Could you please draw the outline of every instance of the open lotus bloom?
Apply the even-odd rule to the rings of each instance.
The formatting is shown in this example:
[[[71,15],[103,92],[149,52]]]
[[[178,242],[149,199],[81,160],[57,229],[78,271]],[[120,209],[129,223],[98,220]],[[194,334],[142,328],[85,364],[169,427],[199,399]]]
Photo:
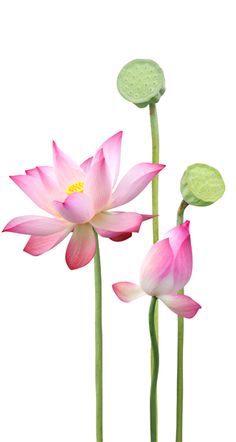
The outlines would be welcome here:
[[[110,138],[101,146],[93,157],[89,158],[79,166],[66,155],[53,142],[53,151],[54,167],[45,166],[27,170],[25,175],[11,176],[12,180],[41,208],[49,213],[53,217],[33,216],[23,216],[15,218],[6,225],[4,231],[32,235],[23,250],[35,256],[39,255],[51,249],[63,240],[69,233],[73,232],[66,251],[66,261],[70,269],[80,268],[90,262],[96,251],[96,241],[94,230],[101,235],[115,241],[121,241],[130,237],[133,232],[138,232],[143,221],[148,220],[151,216],[130,212],[107,211],[133,200],[165,166],[157,164],[145,163],[137,164],[126,174],[113,191],[119,172],[122,131]]]
[[[189,280],[192,272],[192,253],[190,236],[189,231],[189,220],[178,226],[169,231],[165,239],[158,241],[153,245],[143,261],[140,274],[140,286],[130,282],[120,282],[113,285],[113,289],[117,296],[124,302],[128,302],[146,294],[157,297],[167,305],[174,313],[187,318],[193,318],[201,306],[188,296],[177,294],[177,291],[183,288]]]

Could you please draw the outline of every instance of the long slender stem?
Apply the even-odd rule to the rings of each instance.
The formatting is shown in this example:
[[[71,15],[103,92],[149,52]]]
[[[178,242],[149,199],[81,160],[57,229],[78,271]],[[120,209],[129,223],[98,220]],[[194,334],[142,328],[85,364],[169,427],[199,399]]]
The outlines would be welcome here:
[[[150,399],[150,416],[151,442],[156,442],[158,437],[157,430],[158,432],[157,423],[157,388],[156,390],[157,383],[159,364],[159,356],[158,343],[156,335],[155,324],[155,315],[156,299],[157,298],[153,297],[150,305],[149,314],[149,326],[151,342],[152,354],[153,359],[152,374],[151,382]]]
[[[158,442],[158,412],[157,389],[157,383],[159,367],[158,329],[158,300],[154,296],[151,301],[149,313],[149,325],[151,341],[151,378],[150,401],[150,424],[151,442]],[[150,114],[150,120],[152,140],[152,163],[159,163],[159,137],[157,113],[155,104],[150,104],[149,108]],[[152,180],[152,212],[154,216],[158,214],[158,175]],[[153,242],[155,243],[159,238],[159,225],[158,216],[153,217]]]
[[[182,442],[183,415],[183,360],[184,338],[184,320],[182,316],[178,316],[178,329],[177,360],[177,393],[176,416],[176,442]],[[177,225],[182,224],[184,219],[184,211],[188,204],[184,201],[182,201],[177,213]],[[184,295],[184,289],[182,289],[177,293]]]
[[[155,104],[150,104],[149,108],[150,114],[151,133],[152,137],[152,162],[159,164],[159,135],[158,124],[157,113]],[[152,211],[153,215],[157,215],[158,213],[158,179],[159,181],[158,174],[152,181]],[[159,221],[157,216],[153,218],[153,243],[157,242],[159,238]]]
[[[96,239],[96,253],[94,259],[95,288],[95,368],[96,390],[96,438],[97,442],[103,442],[103,369],[102,364],[103,360],[102,357],[103,349],[102,326],[102,290],[101,269],[100,256],[98,236],[95,231]]]

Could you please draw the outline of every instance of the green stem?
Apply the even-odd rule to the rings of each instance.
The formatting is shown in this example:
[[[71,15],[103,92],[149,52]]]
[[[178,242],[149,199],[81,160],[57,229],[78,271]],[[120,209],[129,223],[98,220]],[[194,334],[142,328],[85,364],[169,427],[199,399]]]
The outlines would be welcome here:
[[[152,296],[152,300],[150,305],[149,314],[149,326],[151,342],[152,356],[153,360],[152,369],[151,385],[150,396],[150,424],[151,442],[156,442],[158,437],[157,416],[157,384],[159,364],[159,355],[158,342],[156,334],[155,323],[155,316],[156,298]]]
[[[100,257],[98,236],[95,231],[96,241],[96,253],[94,259],[95,288],[95,368],[96,390],[96,438],[97,442],[103,442],[103,379],[102,356],[102,349],[103,345],[102,334],[102,291],[101,268]]]
[[[158,164],[159,162],[159,135],[158,124],[157,113],[155,104],[150,104],[149,108],[150,112],[151,136],[152,134],[152,162]],[[158,213],[158,174],[152,181],[152,214],[157,215]],[[159,224],[158,215],[153,219],[153,243],[157,242],[159,238]]]
[[[158,329],[158,300],[154,296],[151,301],[149,313],[149,324],[151,343],[151,378],[150,401],[150,424],[151,442],[158,442],[158,415],[157,392],[157,383],[159,367]],[[155,104],[150,104],[149,108],[150,114],[150,119],[152,142],[152,162],[159,164],[159,137],[157,113]],[[158,215],[158,175],[152,180],[152,215]],[[153,243],[157,242],[159,238],[159,223],[158,216],[153,217]]]
[[[184,336],[184,320],[182,316],[178,316],[178,329],[177,360],[177,393],[176,416],[176,442],[182,442],[183,415],[183,358]],[[177,225],[182,224],[184,219],[184,211],[188,204],[184,201],[182,201],[177,213]],[[180,289],[178,293],[184,295],[184,289]]]

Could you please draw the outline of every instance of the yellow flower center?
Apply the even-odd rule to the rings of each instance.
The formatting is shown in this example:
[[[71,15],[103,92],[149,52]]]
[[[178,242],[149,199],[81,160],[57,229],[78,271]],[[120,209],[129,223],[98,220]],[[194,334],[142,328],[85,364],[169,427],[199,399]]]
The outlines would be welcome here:
[[[83,192],[84,190],[84,183],[83,181],[79,181],[71,185],[67,188],[65,192],[69,195],[76,192]]]

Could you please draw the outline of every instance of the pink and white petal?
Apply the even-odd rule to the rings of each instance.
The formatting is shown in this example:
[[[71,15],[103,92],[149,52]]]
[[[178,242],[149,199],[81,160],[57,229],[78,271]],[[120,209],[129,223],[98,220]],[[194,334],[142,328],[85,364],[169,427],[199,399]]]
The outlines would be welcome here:
[[[118,242],[126,240],[132,236],[132,234],[133,230],[132,230],[129,232],[116,232],[108,230],[101,229],[97,227],[96,230],[98,234],[104,237],[106,237],[116,242]],[[148,220],[154,216],[150,215],[146,215],[142,214],[141,216],[142,218],[142,222]]]
[[[90,199],[87,195],[83,193],[75,192],[70,195],[66,198],[64,202],[54,201],[54,207],[57,212],[65,219],[73,223],[80,224],[86,223],[90,220],[93,215],[93,209],[92,204]]]
[[[81,170],[82,169],[86,174],[90,168],[92,163],[93,157],[90,157],[84,161],[80,166]]]
[[[103,154],[110,170],[111,175],[112,179],[112,185],[114,186],[117,180],[119,174],[120,162],[121,145],[122,137],[122,130],[111,137],[102,144],[96,154],[95,153],[94,162],[95,160],[96,162],[99,157],[100,152],[103,151]]]
[[[182,244],[189,235],[189,229],[190,221],[186,221],[185,223],[179,225],[172,229],[166,234],[166,238],[169,238],[170,244],[172,248],[175,257],[177,253]]]
[[[41,180],[45,188],[45,191],[49,200],[50,200],[50,204],[53,200],[58,199],[64,199],[65,195],[65,194],[61,189],[56,178],[52,174],[48,174],[46,169],[42,167],[38,167],[38,173]]]
[[[165,166],[160,164],[145,163],[141,163],[130,169],[130,170],[122,179],[118,185],[112,196],[111,201],[109,208],[113,208],[127,203],[135,198],[148,184]]]
[[[146,294],[141,288],[141,287],[136,284],[129,282],[119,282],[112,285],[113,290],[119,299],[124,302],[129,302],[139,298],[140,297],[146,295]]]
[[[191,298],[185,295],[171,294],[166,294],[164,295],[158,296],[159,299],[165,303],[168,308],[178,315],[187,318],[191,318],[195,316],[198,311],[201,307],[200,305]]]
[[[82,267],[86,265],[91,261],[94,256],[96,252],[96,241],[94,232],[92,228],[89,224],[82,224],[84,225],[76,226],[75,228],[67,248],[66,253],[66,260],[68,267],[72,270]]]
[[[110,231],[97,228],[96,230],[97,232],[100,236],[108,238],[116,242],[124,241],[132,236],[132,233],[130,232],[112,232]]]
[[[10,176],[10,177],[20,188],[28,197],[32,199],[32,200],[37,206],[46,211],[50,213],[54,212],[53,211],[53,210],[48,199],[47,193],[43,184],[39,176],[38,177],[30,175],[17,175],[15,176]]]
[[[59,148],[53,140],[53,155],[55,172],[59,183],[61,187],[61,190],[66,190],[70,185],[75,183],[79,181],[84,181],[85,175],[84,171],[71,159],[63,152]]]
[[[183,242],[176,255],[174,259],[173,271],[174,277],[174,291],[177,291],[181,289],[186,285],[190,278],[192,273],[192,250],[190,236],[189,234]]]
[[[106,230],[112,232],[122,233],[123,232],[138,232],[142,223],[143,219],[142,215],[134,212],[102,212],[94,217],[90,222],[95,229],[99,229]]]
[[[165,293],[169,293],[173,287],[173,274],[172,270],[173,266],[173,253],[169,243],[169,239],[165,239],[155,243],[151,248],[144,259],[143,263],[141,267],[140,276],[140,284],[144,291],[150,295],[155,295]]]
[[[84,191],[90,198],[93,204],[94,213],[97,213],[104,209],[107,205],[107,204],[111,197],[112,188],[111,181],[111,175],[107,164],[104,158],[103,158],[91,166],[86,176],[85,187]]]
[[[27,175],[38,177],[39,177],[39,169],[45,174],[51,178],[51,179],[55,181],[56,184],[57,180],[55,173],[54,168],[49,166],[40,166],[38,167],[34,167],[36,168],[29,169],[25,171]]]
[[[49,235],[54,233],[59,232],[65,229],[69,229],[72,230],[73,225],[65,221],[54,218],[50,218],[39,216],[21,216],[15,218],[8,223],[3,230],[3,231],[25,234],[40,236]]]
[[[38,256],[52,249],[53,248],[66,238],[66,237],[70,232],[71,231],[67,229],[63,230],[64,231],[54,233],[54,234],[43,236],[31,236],[24,249],[25,252],[30,254],[34,256]]]

